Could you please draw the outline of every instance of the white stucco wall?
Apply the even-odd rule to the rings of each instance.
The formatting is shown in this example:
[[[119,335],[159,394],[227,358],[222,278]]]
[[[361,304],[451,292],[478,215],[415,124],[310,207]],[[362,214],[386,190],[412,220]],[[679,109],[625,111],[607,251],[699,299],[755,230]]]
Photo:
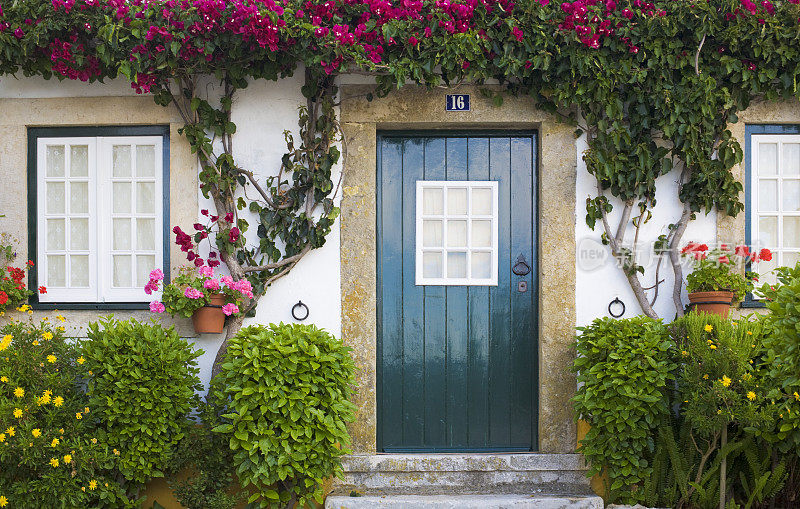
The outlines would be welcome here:
[[[596,180],[587,171],[582,156],[588,145],[584,134],[577,142],[578,166],[576,198],[576,262],[577,266],[576,285],[576,299],[577,325],[584,325],[599,317],[608,316],[608,304],[617,297],[625,304],[626,310],[623,317],[628,318],[641,314],[641,310],[624,274],[610,255],[610,249],[600,243],[603,228],[599,221],[593,232],[586,224],[586,197],[597,197]],[[661,235],[667,233],[667,225],[678,221],[681,214],[681,204],[677,199],[677,171],[658,178],[656,196],[657,205],[653,211],[653,218],[641,227],[639,241],[642,251],[652,252],[652,244]],[[674,276],[670,265],[666,259],[660,268],[659,279],[663,279],[654,308],[658,315],[668,321],[674,317],[676,311],[672,299]],[[716,212],[706,215],[698,214],[697,219],[691,222],[683,237],[682,244],[692,240],[710,243],[715,241],[717,232]],[[655,257],[644,258],[641,263],[645,268],[645,274],[642,278],[645,288],[655,283]],[[611,228],[616,228],[622,208],[620,201],[612,201],[615,207],[610,216]],[[634,236],[634,226],[629,226],[625,240],[631,243]],[[684,285],[683,294],[684,302],[688,302]],[[648,295],[653,296],[653,290],[648,290]],[[613,311],[619,312],[616,306]]]
[[[237,163],[243,167],[252,169],[261,177],[277,174],[285,147],[283,132],[289,130],[297,134],[297,108],[305,102],[300,92],[302,71],[295,76],[277,83],[262,80],[252,84],[236,96],[233,108],[233,120],[237,125],[237,132],[234,137],[234,153]],[[245,325],[261,323],[293,322],[291,307],[300,300],[310,308],[309,317],[302,323],[313,323],[337,336],[341,334],[339,251],[339,223],[337,220],[324,246],[306,255],[290,274],[277,281],[260,301],[255,318],[246,319]],[[112,97],[136,95],[125,80],[113,80],[104,84],[49,80],[38,78],[18,78],[4,76],[0,78],[0,98],[35,98]],[[191,339],[198,348],[202,348],[206,353],[199,359],[202,382],[208,384],[212,362],[223,336],[205,334]],[[198,189],[187,189],[186,193],[197,193],[199,204],[197,215],[199,222],[203,219],[199,210],[206,208],[213,211],[213,203],[204,199]],[[249,220],[252,229],[247,233],[251,243],[256,243],[256,223],[246,209],[241,216]],[[211,98],[217,93],[212,83],[204,87]],[[340,164],[334,168],[333,180],[338,183]],[[193,231],[191,224],[180,224],[187,233]],[[187,262],[173,259],[170,264],[177,265]],[[172,201],[179,200],[180,196],[172,195]]]

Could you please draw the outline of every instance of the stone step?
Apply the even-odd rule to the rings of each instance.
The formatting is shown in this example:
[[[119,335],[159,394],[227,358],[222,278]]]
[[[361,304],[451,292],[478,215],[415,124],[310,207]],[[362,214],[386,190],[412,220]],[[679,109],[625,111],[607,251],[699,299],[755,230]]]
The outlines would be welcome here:
[[[585,474],[587,468],[582,456],[578,454],[563,454],[514,453],[510,454],[398,454],[350,455],[343,459],[344,479],[336,482],[336,492],[347,494],[352,491],[368,494],[418,494],[422,491],[427,492],[462,494],[502,493],[507,494],[582,494],[588,491],[589,481]]]
[[[372,508],[403,509],[603,509],[603,502],[601,498],[595,495],[572,496],[560,495],[524,495],[502,494],[474,495],[369,495],[356,497],[346,496],[329,496],[325,503],[325,509],[368,509]]]

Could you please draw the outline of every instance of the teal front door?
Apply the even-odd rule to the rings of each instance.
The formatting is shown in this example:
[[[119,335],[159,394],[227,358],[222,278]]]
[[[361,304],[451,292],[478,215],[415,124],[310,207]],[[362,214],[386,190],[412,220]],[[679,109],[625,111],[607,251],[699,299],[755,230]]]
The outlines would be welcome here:
[[[377,170],[378,180],[378,451],[386,452],[532,451],[537,449],[537,323],[536,138],[534,133],[475,133],[446,135],[440,133],[384,134],[378,136]]]

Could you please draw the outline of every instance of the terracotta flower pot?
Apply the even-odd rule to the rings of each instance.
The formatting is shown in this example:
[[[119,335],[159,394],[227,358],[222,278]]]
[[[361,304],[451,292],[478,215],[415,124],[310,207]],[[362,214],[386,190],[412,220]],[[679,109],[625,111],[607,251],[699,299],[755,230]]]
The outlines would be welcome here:
[[[222,310],[222,306],[226,303],[222,294],[214,294],[210,296],[210,304],[198,309],[193,313],[192,318],[194,328],[197,333],[220,333],[224,331],[225,316]]]
[[[690,305],[694,307],[697,312],[701,312],[718,315],[724,318],[728,317],[731,306],[734,296],[733,292],[729,291],[711,291],[707,292],[694,292],[689,294]]]

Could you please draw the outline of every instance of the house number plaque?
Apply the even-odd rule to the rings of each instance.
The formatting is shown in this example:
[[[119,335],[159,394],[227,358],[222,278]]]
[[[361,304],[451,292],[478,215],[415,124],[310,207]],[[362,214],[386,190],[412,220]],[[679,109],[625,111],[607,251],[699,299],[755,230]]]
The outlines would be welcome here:
[[[447,94],[446,97],[446,111],[470,111],[470,94]]]

